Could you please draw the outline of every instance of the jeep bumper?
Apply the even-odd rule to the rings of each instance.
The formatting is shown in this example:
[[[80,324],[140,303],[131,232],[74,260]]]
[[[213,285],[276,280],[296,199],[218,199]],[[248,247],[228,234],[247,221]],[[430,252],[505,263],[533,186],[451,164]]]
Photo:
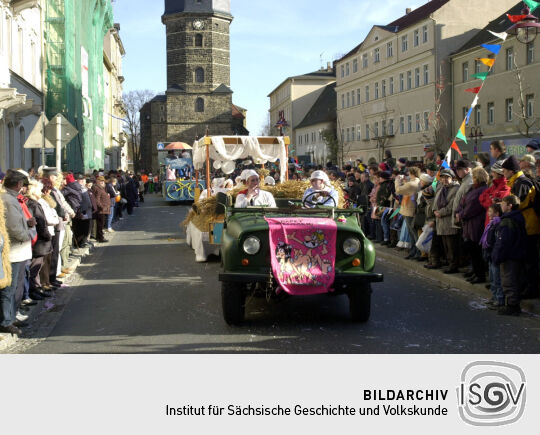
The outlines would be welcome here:
[[[336,273],[334,280],[334,285],[352,285],[359,282],[383,282],[383,275],[379,273]],[[256,273],[236,273],[223,273],[219,274],[219,281],[232,282],[242,282],[246,283],[261,282],[266,283],[272,275],[270,274]]]

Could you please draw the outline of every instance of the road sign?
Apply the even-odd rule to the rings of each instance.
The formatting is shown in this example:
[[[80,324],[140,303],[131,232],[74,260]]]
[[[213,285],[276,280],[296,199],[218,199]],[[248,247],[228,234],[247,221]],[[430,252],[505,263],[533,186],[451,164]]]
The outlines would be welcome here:
[[[160,150],[164,150],[165,148],[165,144],[162,142],[158,142],[157,144],[157,148],[158,152]]]
[[[46,138],[53,142],[61,141],[63,146],[69,142],[78,134],[78,130],[61,114],[57,114],[48,123],[45,128],[45,134]]]
[[[44,114],[42,114],[25,142],[23,148],[27,149],[32,148],[37,148],[39,149],[43,147],[43,125],[47,125],[48,121]],[[45,137],[45,148],[54,148],[54,145]]]

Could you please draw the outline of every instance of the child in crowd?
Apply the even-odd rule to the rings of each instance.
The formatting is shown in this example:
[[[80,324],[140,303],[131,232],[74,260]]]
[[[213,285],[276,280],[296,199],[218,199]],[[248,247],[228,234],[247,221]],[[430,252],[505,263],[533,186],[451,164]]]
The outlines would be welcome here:
[[[527,240],[527,234],[525,228],[525,220],[522,213],[519,209],[520,201],[518,197],[514,195],[509,195],[504,197],[501,204],[502,212],[501,221],[495,231],[495,241],[491,256],[492,262],[496,265],[500,265],[501,278],[504,294],[506,298],[506,305],[499,308],[498,313],[504,315],[519,315],[521,311],[520,306],[520,284],[523,273],[523,262],[526,256]]]
[[[493,262],[491,256],[495,241],[495,235],[498,224],[501,222],[502,209],[500,203],[493,203],[488,208],[487,215],[489,220],[480,241],[484,260],[488,265],[489,275],[490,289],[492,293],[492,297],[486,304],[489,309],[497,310],[505,305],[505,300],[503,290],[501,283],[500,267]]]

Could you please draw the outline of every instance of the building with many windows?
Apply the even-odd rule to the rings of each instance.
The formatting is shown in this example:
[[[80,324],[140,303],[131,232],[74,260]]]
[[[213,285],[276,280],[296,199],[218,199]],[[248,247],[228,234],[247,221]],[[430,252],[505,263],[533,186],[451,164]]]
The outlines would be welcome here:
[[[375,25],[360,44],[336,62],[337,74],[337,124],[338,134],[350,159],[360,158],[365,161],[371,157],[381,160],[385,150],[390,149],[396,157],[405,157],[413,160],[422,158],[425,145],[429,145],[446,151],[452,127],[452,94],[449,55],[463,45],[495,16],[510,7],[516,0],[500,0],[495,3],[489,0],[433,0],[414,10],[407,9],[405,15],[386,25]]]
[[[39,0],[11,1],[0,0],[0,169],[21,167],[27,169],[32,166],[37,167],[40,163],[40,151],[22,148],[26,141],[37,121],[42,108],[42,79],[40,63],[41,59],[41,9]]]
[[[478,103],[471,115],[467,129],[468,144],[460,143],[461,151],[467,155],[489,150],[489,144],[494,140],[504,140],[512,154],[521,155],[525,153],[525,145],[533,138],[540,138],[540,111],[538,104],[540,93],[540,40],[537,39],[527,44],[522,44],[512,35],[504,42],[489,32],[502,33],[512,25],[505,14],[519,15],[523,6],[521,2],[492,21],[465,44],[452,56],[454,91],[454,131],[465,117],[474,98],[466,89],[482,86],[481,80],[474,78],[473,74],[488,71],[488,67],[477,59],[482,58],[495,57],[493,53],[481,47],[481,44],[503,44],[494,65],[481,90]],[[540,18],[540,8],[533,13]]]

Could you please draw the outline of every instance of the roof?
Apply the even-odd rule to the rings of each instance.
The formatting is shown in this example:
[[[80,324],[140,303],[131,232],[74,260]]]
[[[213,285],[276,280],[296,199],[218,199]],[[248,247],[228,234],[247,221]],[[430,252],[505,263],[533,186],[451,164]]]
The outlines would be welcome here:
[[[505,14],[516,15],[520,15],[524,5],[521,1],[513,7],[492,21],[467,42],[458,50],[453,54],[459,53],[474,48],[480,48],[481,44],[489,42],[498,39],[489,32],[490,31],[498,33],[505,32],[512,24]],[[539,18],[540,18],[540,8],[537,8],[532,14]]]
[[[403,30],[428,17],[434,12],[450,1],[451,0],[432,0],[392,22],[387,25],[374,25],[374,27],[378,27],[389,32],[396,33]],[[362,42],[338,60],[340,61],[349,57],[357,53],[364,43]]]
[[[192,0],[165,0],[165,10],[164,15],[179,13],[208,13],[221,12],[230,15],[230,0],[207,0],[204,2],[196,2]]]
[[[220,84],[213,92],[214,93],[233,93],[233,92],[229,87],[224,84]]]
[[[321,123],[335,121],[336,119],[337,100],[335,91],[336,83],[333,83],[326,86],[321,94],[315,102],[304,118],[295,128],[301,128]]]
[[[325,69],[316,71],[300,75],[288,77],[284,80],[275,88],[268,94],[268,97],[286,82],[289,80],[298,79],[304,79],[308,80],[312,79],[329,78],[335,78],[336,76],[335,69],[329,69],[331,70]]]
[[[160,95],[156,95],[151,101],[152,102],[166,102],[167,97],[166,96],[165,94],[158,94]]]
[[[233,104],[232,105],[232,114],[233,118],[242,119],[242,120],[246,118],[242,112],[243,111],[248,111],[245,109],[240,107]]]

